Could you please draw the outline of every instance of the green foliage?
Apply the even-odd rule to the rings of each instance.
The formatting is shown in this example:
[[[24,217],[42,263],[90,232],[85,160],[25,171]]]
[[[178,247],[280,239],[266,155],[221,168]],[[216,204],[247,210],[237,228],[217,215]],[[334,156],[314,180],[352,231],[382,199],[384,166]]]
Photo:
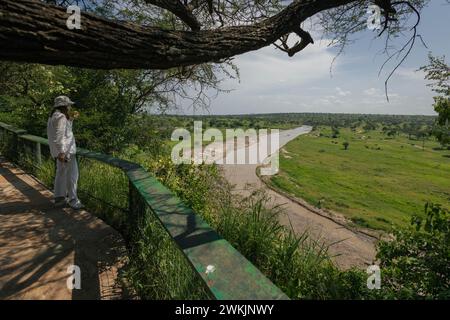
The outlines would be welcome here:
[[[19,64],[4,62],[0,62],[0,102],[0,114],[9,123],[25,129],[32,134],[43,135],[46,127],[48,115],[54,99],[58,95],[71,93],[70,81],[63,81],[63,79],[71,79],[70,75],[65,67],[54,67],[39,65]]]
[[[36,173],[36,177],[46,186],[51,189],[53,189],[55,173],[56,169],[55,165],[55,161],[51,159],[47,159],[37,168]]]
[[[132,154],[128,150],[127,158],[140,164],[149,171],[155,174],[159,180],[178,196],[190,207],[197,212],[201,212],[208,220],[214,205],[210,200],[214,197],[213,192],[218,191],[212,188],[217,184],[221,184],[221,179],[217,166],[211,165],[198,165],[187,164],[175,165],[169,156],[165,155],[154,156],[150,157],[138,149]]]
[[[435,127],[433,129],[433,133],[443,147],[450,146],[450,97],[443,97],[439,96],[434,98],[435,102],[434,107],[435,111],[439,114]]]
[[[425,207],[425,217],[413,216],[411,229],[396,229],[394,233],[395,239],[391,241],[383,241],[379,243],[377,257],[380,261],[380,265],[382,272],[382,288],[380,295],[388,298],[407,299],[450,299],[450,211],[432,203],[428,203]]]
[[[177,68],[163,71],[153,70],[98,70],[84,69],[61,66],[56,67],[31,64],[19,64],[0,61],[0,120],[25,129],[31,134],[45,137],[47,120],[53,105],[53,99],[59,95],[68,95],[77,104],[73,107],[80,112],[80,118],[75,121],[74,128],[79,146],[107,153],[120,151],[137,142],[144,151],[156,148],[156,152],[160,152],[161,142],[161,135],[153,133],[158,130],[160,124],[150,117],[148,112],[163,112],[167,109],[173,107],[178,96],[188,97],[187,87],[193,87],[193,104],[205,106],[209,98],[204,92],[208,89],[221,91],[219,86],[223,78],[218,76],[223,74],[227,77],[234,77],[233,73],[237,73],[237,69],[230,63],[223,65],[211,65],[207,64],[191,67],[187,70]],[[226,67],[232,68],[231,73]]]
[[[128,206],[128,180],[126,176],[120,169],[90,159],[80,158],[79,163],[80,177],[78,187],[79,196],[84,204],[88,206],[90,211],[94,213],[102,219],[106,221],[116,229],[124,232],[126,227],[126,222]]]
[[[345,150],[347,150],[349,146],[349,142],[347,141],[345,141],[341,144],[343,144]]]
[[[437,96],[439,97],[434,97],[435,102],[434,107],[435,110],[439,115],[437,122],[439,125],[443,126],[447,125],[447,127],[450,120],[450,98],[446,97],[441,97]]]
[[[440,234],[445,235],[446,241],[450,240],[450,211],[441,207],[441,205],[430,203],[425,204],[425,210],[426,218],[424,223],[422,218],[418,216],[413,216],[412,223],[415,227],[418,232],[422,229],[426,232],[432,234]]]
[[[422,67],[419,69],[425,72],[425,79],[433,82],[427,85],[432,88],[433,91],[437,93],[441,96],[450,96],[450,68],[447,64],[445,60],[445,56],[439,57],[434,56],[430,53],[428,56],[429,61],[428,65]]]
[[[435,57],[430,53],[428,57],[429,59],[429,64],[419,69],[425,72],[425,79],[432,81],[434,81],[427,86],[430,86],[434,92],[439,94],[433,98],[435,99],[434,107],[435,111],[439,114],[433,133],[444,147],[450,145],[450,68],[445,61],[445,56],[441,57]]]
[[[256,129],[263,128],[268,128],[289,129],[298,127],[302,125],[309,125],[315,127],[322,126],[333,127],[329,134],[330,139],[334,135],[339,138],[340,132],[339,128],[350,128],[354,131],[361,129],[367,131],[375,130],[379,127],[384,127],[388,128],[396,133],[407,133],[407,130],[411,131],[411,135],[415,135],[416,131],[426,128],[430,128],[436,122],[436,117],[432,116],[404,115],[344,114],[320,113],[278,113],[274,114],[259,114],[237,115],[209,115],[187,116],[163,115],[158,116],[162,125],[170,124],[174,127],[188,127],[192,126],[193,121],[202,121],[204,128],[214,127],[222,129],[225,128],[252,128]]]
[[[334,127],[332,127],[332,138],[335,139],[339,137],[340,131],[339,132],[338,128]]]

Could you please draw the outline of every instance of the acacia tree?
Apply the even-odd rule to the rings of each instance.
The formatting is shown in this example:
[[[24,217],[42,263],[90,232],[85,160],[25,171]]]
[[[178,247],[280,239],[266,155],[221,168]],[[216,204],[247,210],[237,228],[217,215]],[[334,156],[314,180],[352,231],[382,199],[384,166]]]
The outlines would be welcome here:
[[[82,12],[81,30],[69,30],[66,25],[68,15],[66,8],[47,3],[66,5],[72,1],[2,0],[0,6],[0,59],[18,61],[65,65],[101,69],[125,68],[132,69],[166,69],[175,67],[195,65],[210,62],[222,62],[236,55],[274,44],[291,57],[315,41],[304,27],[304,22],[310,18],[315,19],[323,32],[331,35],[334,41],[343,45],[351,41],[348,36],[367,27],[367,6],[374,3],[381,8],[383,17],[379,36],[385,36],[388,44],[394,35],[406,30],[413,30],[409,41],[395,53],[407,56],[418,37],[416,28],[420,18],[420,9],[429,1],[425,0],[395,1],[387,0],[296,0],[286,6],[275,0],[136,0],[118,1],[122,3],[113,15],[101,18],[101,11]],[[137,7],[151,11],[156,22],[159,16],[170,16],[169,23],[149,25],[139,19],[127,19],[127,11]],[[292,33],[300,40],[290,46],[288,39]],[[410,15],[414,15],[416,19],[411,27],[406,24]],[[396,55],[388,53],[388,61]]]
[[[206,64],[173,68],[166,70],[148,70],[144,69],[132,70],[93,70],[62,66],[50,66],[28,63],[0,62],[0,120],[25,128],[31,133],[38,135],[45,135],[45,124],[55,96],[63,94],[68,95],[77,102],[77,109],[82,113],[77,123],[78,141],[85,147],[106,152],[122,149],[130,141],[140,141],[140,147],[144,148],[150,143],[155,150],[153,141],[159,137],[152,132],[150,139],[146,134],[152,131],[150,127],[155,127],[150,117],[134,116],[142,112],[164,112],[169,109],[176,108],[179,99],[190,99],[194,108],[207,106],[212,96],[223,91],[219,85],[224,77],[237,77],[237,70],[231,63],[217,64]],[[105,17],[125,18],[145,24],[151,23],[167,27],[171,21],[170,17],[156,12],[143,12],[141,8],[133,7],[132,11],[127,7],[121,5],[121,11],[117,11],[112,5],[119,2],[104,0],[99,3],[92,1],[63,1],[46,1],[61,5],[78,4],[85,10]],[[139,131],[145,122],[146,130]]]

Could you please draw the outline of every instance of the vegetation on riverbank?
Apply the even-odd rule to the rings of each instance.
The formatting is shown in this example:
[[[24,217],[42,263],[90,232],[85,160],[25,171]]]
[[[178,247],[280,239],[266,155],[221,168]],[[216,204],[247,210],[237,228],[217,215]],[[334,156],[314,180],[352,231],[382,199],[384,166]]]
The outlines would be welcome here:
[[[390,230],[393,224],[397,226],[407,226],[413,213],[421,211],[424,203],[429,202],[448,204],[450,199],[450,180],[447,175],[450,170],[449,151],[439,149],[439,144],[432,140],[410,140],[404,135],[388,136],[379,130],[371,130],[339,128],[337,136],[330,127],[318,127],[314,132],[296,139],[283,148],[280,157],[281,173],[270,180],[273,186],[303,199],[316,206],[342,213],[356,224],[366,227]],[[348,151],[343,147],[343,142],[349,142]]]

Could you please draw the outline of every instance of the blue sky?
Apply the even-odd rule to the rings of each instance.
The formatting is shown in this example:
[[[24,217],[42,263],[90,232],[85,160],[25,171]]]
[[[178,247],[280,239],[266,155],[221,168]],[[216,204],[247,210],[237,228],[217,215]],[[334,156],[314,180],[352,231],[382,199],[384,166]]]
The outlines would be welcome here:
[[[414,50],[390,81],[389,90],[390,102],[387,102],[384,93],[384,81],[387,74],[378,75],[379,68],[387,57],[379,54],[384,44],[382,39],[373,40],[373,33],[369,31],[356,35],[359,40],[347,47],[345,54],[337,58],[330,76],[331,62],[336,53],[336,49],[327,47],[328,40],[317,41],[292,58],[272,46],[238,56],[233,60],[240,70],[240,82],[236,80],[226,80],[221,87],[234,90],[229,93],[222,93],[213,100],[208,110],[196,110],[195,114],[238,114],[292,112],[326,112],[349,113],[402,114],[434,114],[432,106],[433,94],[423,78],[423,74],[415,71],[421,66],[427,63],[427,55],[430,50],[435,55],[446,55],[448,60],[450,49],[450,6],[443,0],[432,0],[422,13],[422,21],[418,29],[429,49],[417,42]],[[188,101],[180,101],[183,106],[179,113],[190,114],[195,112],[188,106]],[[390,71],[394,65],[388,65],[385,70]],[[397,45],[404,43],[405,39],[399,39]]]

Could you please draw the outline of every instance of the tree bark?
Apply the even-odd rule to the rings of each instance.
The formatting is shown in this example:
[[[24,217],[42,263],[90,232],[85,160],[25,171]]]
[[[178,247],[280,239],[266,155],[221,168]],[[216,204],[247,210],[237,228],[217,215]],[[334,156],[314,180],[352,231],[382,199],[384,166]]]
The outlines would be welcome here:
[[[0,60],[74,66],[99,69],[125,68],[130,69],[162,69],[211,62],[217,62],[230,57],[267,46],[274,42],[280,37],[297,29],[301,22],[321,11],[351,3],[356,0],[296,0],[276,15],[250,26],[236,26],[210,30],[176,31],[153,27],[145,27],[129,23],[121,23],[108,20],[86,13],[81,14],[81,30],[69,30],[66,25],[66,21],[69,16],[65,8],[50,5],[34,0],[0,0]]]
[[[200,30],[201,25],[189,9],[183,4],[182,4],[180,0],[143,0],[147,3],[152,4],[159,7],[167,10],[171,12],[183,21],[187,25],[193,30]]]

